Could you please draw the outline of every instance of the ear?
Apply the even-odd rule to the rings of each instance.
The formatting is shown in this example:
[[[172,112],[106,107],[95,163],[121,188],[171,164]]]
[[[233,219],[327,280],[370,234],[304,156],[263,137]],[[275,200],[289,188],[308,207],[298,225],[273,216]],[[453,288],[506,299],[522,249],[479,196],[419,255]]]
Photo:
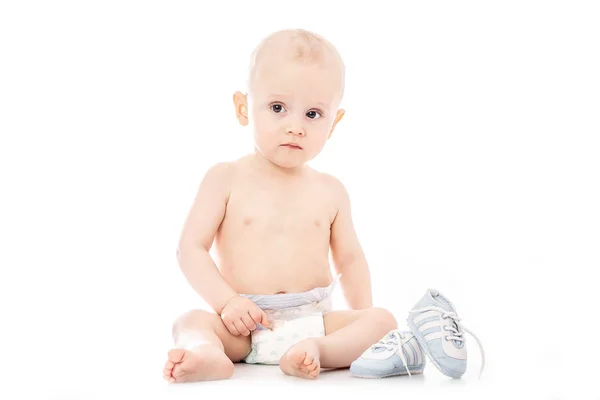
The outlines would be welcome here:
[[[236,117],[242,126],[248,126],[248,106],[247,95],[244,94],[238,91],[236,91],[233,96],[233,99],[235,107]]]
[[[334,122],[329,134],[328,139],[331,138],[332,135],[335,128],[338,123],[342,118],[345,114],[345,110],[341,109],[340,108],[337,112],[337,114]]]

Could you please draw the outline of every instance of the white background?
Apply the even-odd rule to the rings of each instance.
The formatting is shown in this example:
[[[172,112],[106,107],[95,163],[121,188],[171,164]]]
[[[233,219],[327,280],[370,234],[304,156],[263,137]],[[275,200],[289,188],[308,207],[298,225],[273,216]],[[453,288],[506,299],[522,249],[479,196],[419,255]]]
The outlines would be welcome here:
[[[0,270],[0,389],[11,399],[37,394],[53,399],[259,397],[386,394],[424,398],[600,398],[597,382],[599,307],[595,274],[600,266],[600,15],[597,3],[572,1],[434,2],[303,2],[97,1],[45,2],[5,1],[0,4]],[[325,374],[315,383],[284,378],[277,368],[241,366],[231,381],[169,386],[160,377],[170,343],[171,322],[182,312],[205,305],[186,283],[174,255],[182,224],[204,171],[215,162],[235,159],[252,150],[251,132],[237,124],[232,103],[233,91],[244,90],[249,54],[262,38],[275,30],[298,27],[317,31],[335,44],[347,64],[346,116],[313,166],[340,177],[351,195],[355,224],[372,270],[375,304],[392,310],[400,322],[428,287],[437,288],[454,302],[463,321],[484,343],[488,364],[481,381],[476,381],[480,361],[475,341],[469,340],[469,370],[460,382],[444,378],[430,363],[422,378],[367,381],[349,377],[348,370]],[[337,307],[346,307],[338,292]]]

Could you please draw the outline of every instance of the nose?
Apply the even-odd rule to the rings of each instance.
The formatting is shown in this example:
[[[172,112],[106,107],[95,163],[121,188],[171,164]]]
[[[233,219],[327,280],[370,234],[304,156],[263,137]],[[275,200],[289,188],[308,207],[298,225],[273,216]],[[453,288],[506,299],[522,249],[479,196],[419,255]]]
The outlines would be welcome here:
[[[298,126],[289,126],[285,128],[285,131],[287,134],[291,134],[295,136],[305,136],[305,132],[304,129]]]

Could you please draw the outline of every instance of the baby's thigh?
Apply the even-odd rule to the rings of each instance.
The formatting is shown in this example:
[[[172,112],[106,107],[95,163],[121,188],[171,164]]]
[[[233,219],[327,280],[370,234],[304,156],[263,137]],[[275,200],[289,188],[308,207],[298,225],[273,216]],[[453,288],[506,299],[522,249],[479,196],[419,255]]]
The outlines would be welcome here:
[[[238,335],[238,336],[231,334],[218,314],[214,314],[215,318],[215,332],[218,336],[223,344],[225,353],[232,362],[238,362],[245,358],[250,353],[251,347],[251,336]]]
[[[331,311],[324,314],[323,315],[325,330],[325,334],[327,335],[331,334],[336,331],[345,327],[359,319],[365,315],[370,309],[364,309],[362,310],[345,310]]]

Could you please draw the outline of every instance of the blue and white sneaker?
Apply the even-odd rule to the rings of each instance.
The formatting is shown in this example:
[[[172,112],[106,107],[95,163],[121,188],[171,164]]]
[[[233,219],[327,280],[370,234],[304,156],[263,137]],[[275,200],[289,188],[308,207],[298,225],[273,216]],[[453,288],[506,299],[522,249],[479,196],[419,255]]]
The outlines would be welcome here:
[[[483,348],[478,338],[461,324],[453,304],[436,290],[430,288],[409,313],[407,323],[413,334],[432,362],[443,374],[453,378],[459,378],[465,373],[467,365],[467,352],[465,340],[462,333],[467,332],[477,341],[481,352],[482,361],[480,377],[485,365],[485,357]]]
[[[416,340],[413,334],[409,331],[392,330],[387,334],[378,342],[365,351],[360,357],[351,364],[350,371],[353,376],[364,378],[381,378],[399,375],[406,375],[421,374],[426,364],[426,357],[421,347]]]

